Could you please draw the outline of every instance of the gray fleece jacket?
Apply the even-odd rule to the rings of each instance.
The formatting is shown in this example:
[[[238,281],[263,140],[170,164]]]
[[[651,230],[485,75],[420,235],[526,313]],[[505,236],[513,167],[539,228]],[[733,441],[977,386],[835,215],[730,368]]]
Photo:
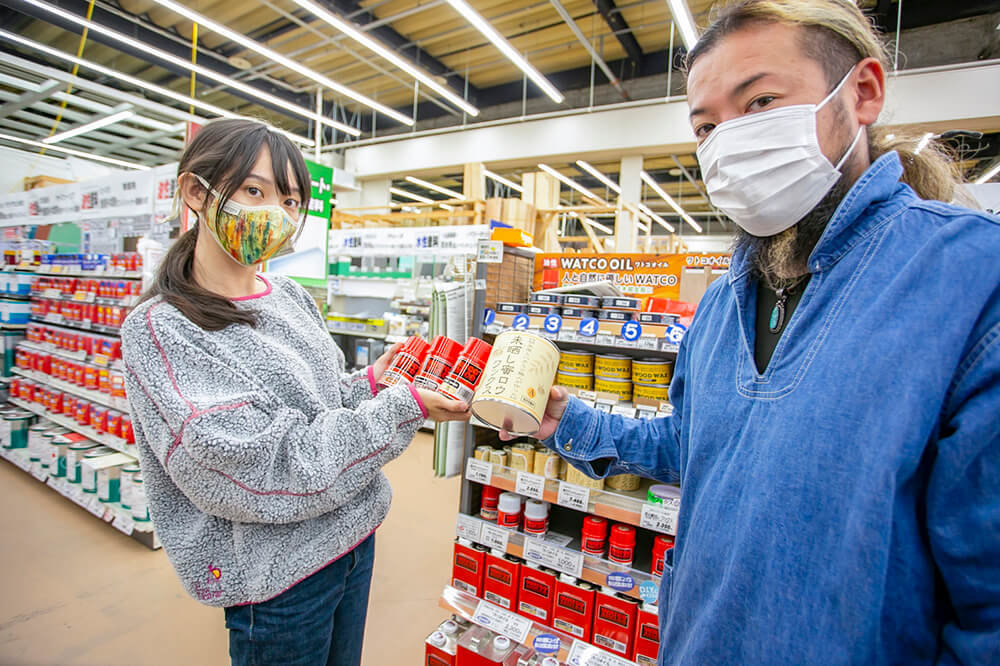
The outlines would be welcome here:
[[[168,556],[189,593],[204,604],[223,607],[271,599],[349,551],[372,533],[387,516],[392,490],[380,468],[405,450],[424,420],[423,407],[410,387],[396,386],[374,395],[371,369],[345,374],[343,353],[332,340],[311,297],[290,279],[269,276],[268,291],[238,303],[257,312],[259,326],[233,325],[219,332],[205,332],[158,297],[134,309],[122,328],[127,393],[132,409],[135,433],[152,519]]]

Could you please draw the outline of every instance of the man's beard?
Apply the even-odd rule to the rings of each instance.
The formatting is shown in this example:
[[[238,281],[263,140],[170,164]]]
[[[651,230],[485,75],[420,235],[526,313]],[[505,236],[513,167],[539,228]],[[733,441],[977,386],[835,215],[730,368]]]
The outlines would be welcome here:
[[[752,277],[778,288],[799,277],[808,273],[808,259],[838,207],[851,188],[852,182],[844,173],[816,206],[792,227],[774,236],[764,237],[754,236],[737,226],[734,252],[745,248],[747,259],[750,263]]]

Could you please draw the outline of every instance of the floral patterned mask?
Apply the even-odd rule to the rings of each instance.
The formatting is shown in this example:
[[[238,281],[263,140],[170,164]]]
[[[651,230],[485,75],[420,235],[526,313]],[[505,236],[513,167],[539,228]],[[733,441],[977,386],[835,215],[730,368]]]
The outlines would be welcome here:
[[[196,179],[215,197],[215,203],[206,207],[204,217],[207,228],[225,252],[236,261],[245,266],[253,266],[269,259],[276,255],[287,242],[298,234],[302,225],[279,205],[247,206],[229,200],[220,208],[221,195],[201,177],[195,174]]]

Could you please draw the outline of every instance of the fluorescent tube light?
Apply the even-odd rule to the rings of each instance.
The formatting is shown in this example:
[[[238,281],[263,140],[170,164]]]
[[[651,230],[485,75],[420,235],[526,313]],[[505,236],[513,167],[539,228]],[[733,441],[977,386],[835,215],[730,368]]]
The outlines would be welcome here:
[[[354,100],[401,123],[411,126],[415,123],[412,118],[378,102],[339,83],[261,44],[238,32],[234,31],[219,23],[172,0],[152,0],[162,6],[226,38],[279,64],[284,67],[316,82],[329,89]]]
[[[641,210],[671,233],[675,233],[676,230],[674,226],[665,221],[664,218],[653,211],[645,204],[640,203],[638,206]]]
[[[575,212],[570,212],[569,215],[574,218],[578,219],[583,223],[596,229],[598,229],[610,235],[614,233],[612,229],[587,217],[581,216]]]
[[[586,197],[600,203],[602,205],[607,205],[606,201],[599,197],[589,190],[578,184],[549,166],[544,164],[538,164],[538,168],[552,176],[568,186],[576,190],[581,194]]]
[[[561,103],[565,100],[563,95],[535,68],[487,21],[463,0],[447,0],[450,5],[492,43],[548,96],[557,103]]]
[[[504,185],[513,190],[523,194],[524,190],[523,187],[515,183],[514,182],[486,169],[483,169],[484,176]]]
[[[442,96],[454,105],[472,116],[478,116],[480,112],[478,108],[470,104],[445,85],[439,84],[433,75],[417,67],[409,61],[399,56],[391,49],[357,29],[354,25],[334,14],[318,4],[309,0],[291,0],[296,4],[314,15],[329,25],[368,49],[380,56]]]
[[[97,155],[93,155],[82,151],[56,146],[51,146],[41,142],[22,138],[2,133],[0,133],[0,140],[4,140],[41,148],[48,150],[75,156],[94,161],[106,163],[138,170],[149,170],[150,167],[143,165],[107,157]]]
[[[353,136],[360,136],[361,132],[355,128],[323,116],[303,107],[290,103],[286,100],[270,94],[212,70],[169,53],[152,47],[147,44],[99,24],[38,0],[21,0],[29,4],[77,25],[81,26],[154,57],[223,84],[260,101],[265,102],[291,113],[333,128]]]
[[[406,176],[406,180],[409,182],[424,188],[441,193],[454,199],[464,200],[464,194],[442,187],[421,179],[410,176]]]
[[[53,135],[42,140],[46,144],[57,143],[70,138],[126,120],[134,116],[135,112],[131,110],[124,110],[73,128],[69,130]]]
[[[428,204],[432,204],[437,203],[432,199],[425,197],[397,188],[391,187],[389,193],[415,201]]]
[[[439,204],[439,207],[443,209],[448,211],[452,211],[454,210],[454,206],[453,206],[441,203],[443,204]]]
[[[640,172],[641,179],[648,185],[686,222],[699,233],[703,233],[702,227],[676,203],[676,201],[644,170]]]
[[[976,179],[975,184],[982,184],[986,183],[999,174],[1000,174],[1000,161],[998,161],[993,167]]]
[[[697,30],[690,10],[685,0],[667,0],[674,21],[680,31],[681,37],[686,49],[689,51],[694,47],[698,39]]]
[[[590,164],[582,160],[577,160],[576,164],[585,171],[590,174],[617,194],[621,195],[621,190],[620,186],[612,181],[606,176]]]

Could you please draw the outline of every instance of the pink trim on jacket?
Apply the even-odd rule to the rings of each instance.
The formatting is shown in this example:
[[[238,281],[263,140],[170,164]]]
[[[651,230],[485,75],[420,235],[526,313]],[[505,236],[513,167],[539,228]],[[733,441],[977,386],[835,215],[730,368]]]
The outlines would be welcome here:
[[[424,419],[428,418],[429,413],[425,405],[416,388],[411,384],[409,384],[408,387],[412,395],[416,401],[420,409]]]
[[[373,397],[377,396],[378,390],[374,375],[374,366],[368,366],[367,373],[370,389]]]
[[[272,284],[262,275],[257,274],[256,278],[264,282],[267,287],[263,292],[246,296],[231,298],[230,300],[235,302],[252,300],[269,295],[272,291]]]

